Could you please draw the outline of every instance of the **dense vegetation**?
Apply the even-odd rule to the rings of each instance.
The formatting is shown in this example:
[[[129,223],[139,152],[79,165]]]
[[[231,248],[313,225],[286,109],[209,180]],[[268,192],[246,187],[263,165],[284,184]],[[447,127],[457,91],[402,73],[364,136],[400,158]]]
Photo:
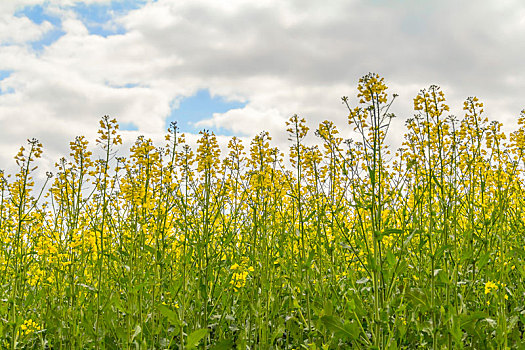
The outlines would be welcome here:
[[[214,133],[202,132],[195,152],[172,123],[163,148],[140,136],[125,159],[116,155],[120,140],[117,121],[102,117],[97,144],[106,156],[95,160],[83,136],[71,142],[71,155],[58,161],[55,177],[50,172],[44,189],[34,185],[35,164],[43,152],[41,143],[31,139],[15,158],[20,171],[12,177],[2,173],[0,185],[0,336],[2,347],[72,349],[89,348],[224,349],[235,348],[318,349],[355,348],[400,349],[523,348],[525,327],[525,236],[525,110],[519,118],[519,129],[506,138],[499,122],[489,122],[477,97],[466,99],[462,121],[449,115],[443,92],[435,85],[421,91],[414,100],[415,117],[407,120],[404,147],[392,154],[384,141],[393,116],[388,110],[396,96],[389,96],[382,78],[372,73],[359,80],[359,105],[353,109],[345,96],[349,122],[362,137],[356,141],[342,139],[332,121],[323,121],[315,132],[319,144],[307,146],[303,141],[309,130],[304,120],[294,115],[287,124],[291,144],[287,156],[271,146],[269,133],[262,132],[245,147],[237,137],[230,140],[228,153],[221,155]]]

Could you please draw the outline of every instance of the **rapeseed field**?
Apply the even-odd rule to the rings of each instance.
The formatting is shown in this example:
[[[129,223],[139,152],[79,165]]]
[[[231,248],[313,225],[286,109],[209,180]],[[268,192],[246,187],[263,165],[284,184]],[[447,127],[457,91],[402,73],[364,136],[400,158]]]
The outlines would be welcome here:
[[[190,147],[174,122],[167,132],[165,144],[157,145],[145,137],[138,137],[126,158],[119,156],[120,137],[116,120],[103,116],[96,145],[105,155],[96,159],[85,137],[77,137],[70,145],[71,154],[59,160],[44,186],[36,186],[37,165],[44,149],[38,140],[30,140],[15,157],[17,173],[0,175],[0,347],[27,349],[406,349],[519,349],[525,347],[525,110],[518,117],[518,129],[506,136],[500,123],[486,118],[483,103],[474,96],[465,100],[461,118],[452,116],[443,93],[437,85],[424,89],[414,99],[415,117],[408,119],[402,147],[394,151],[385,141],[394,116],[389,110],[397,95],[390,95],[382,77],[369,73],[358,81],[358,106],[351,106],[348,97],[341,99],[348,108],[348,122],[361,137],[347,140],[329,119],[310,131],[305,120],[295,114],[286,124],[290,149],[280,150],[271,146],[271,136],[263,131],[246,144],[234,136],[222,155],[214,133],[202,131],[196,150]],[[303,139],[313,132],[318,142],[308,146]]]

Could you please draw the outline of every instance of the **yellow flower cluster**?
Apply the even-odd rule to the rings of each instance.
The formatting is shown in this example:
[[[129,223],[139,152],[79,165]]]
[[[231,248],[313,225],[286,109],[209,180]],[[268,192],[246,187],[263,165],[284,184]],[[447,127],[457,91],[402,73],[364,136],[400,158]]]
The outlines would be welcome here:
[[[496,291],[498,290],[498,285],[495,283],[491,281],[487,281],[485,284],[485,294],[490,294],[493,290]]]
[[[501,288],[501,291],[504,292],[503,297],[506,300],[510,299],[509,298],[508,294],[505,292],[507,285],[506,283],[488,281],[488,282],[485,283],[485,294],[487,295],[491,293],[496,292]],[[487,301],[487,305],[491,303]]]
[[[247,259],[242,259],[241,264],[234,263],[230,268],[231,271],[233,271],[230,283],[234,288],[235,292],[236,291],[245,286],[247,277],[249,276],[249,272],[253,272],[255,269],[251,266],[247,266]]]
[[[357,95],[359,99],[361,97],[360,103],[370,102],[375,100],[376,98],[378,103],[386,103],[387,99],[386,89],[387,91],[388,87],[384,84],[384,80],[385,79],[374,73],[370,73],[363,77],[359,80],[358,89],[359,93]]]
[[[42,329],[43,328],[31,319],[26,319],[28,320],[24,320],[23,324],[20,325],[20,331],[21,329],[23,335],[28,335]]]

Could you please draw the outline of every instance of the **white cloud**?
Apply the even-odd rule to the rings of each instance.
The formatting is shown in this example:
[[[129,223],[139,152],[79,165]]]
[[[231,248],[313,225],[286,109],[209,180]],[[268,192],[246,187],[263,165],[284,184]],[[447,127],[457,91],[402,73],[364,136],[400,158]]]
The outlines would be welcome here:
[[[38,40],[43,34],[52,28],[52,24],[46,21],[45,21],[40,24],[36,24],[25,17],[15,17],[11,15],[6,15],[5,13],[0,16],[0,45],[13,44],[23,44],[27,42]]]
[[[197,121],[196,126],[204,128],[219,128],[230,130],[237,135],[246,135],[253,136],[261,131],[270,131],[274,133],[282,130],[286,117],[280,114],[280,113],[277,109],[267,110],[258,110],[248,106],[241,109],[232,109],[225,113],[214,113],[211,119]]]

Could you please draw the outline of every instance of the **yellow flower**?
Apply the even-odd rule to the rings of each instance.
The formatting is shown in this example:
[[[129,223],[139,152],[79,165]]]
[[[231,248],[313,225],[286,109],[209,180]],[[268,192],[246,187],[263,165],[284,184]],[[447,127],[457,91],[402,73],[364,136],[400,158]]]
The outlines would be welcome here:
[[[23,335],[27,335],[33,333],[42,329],[38,324],[31,319],[27,319],[29,320],[25,320],[24,322],[20,327],[21,330]]]
[[[491,293],[492,290],[498,290],[498,286],[493,282],[491,281],[489,281],[485,283],[485,294],[487,294]]]

